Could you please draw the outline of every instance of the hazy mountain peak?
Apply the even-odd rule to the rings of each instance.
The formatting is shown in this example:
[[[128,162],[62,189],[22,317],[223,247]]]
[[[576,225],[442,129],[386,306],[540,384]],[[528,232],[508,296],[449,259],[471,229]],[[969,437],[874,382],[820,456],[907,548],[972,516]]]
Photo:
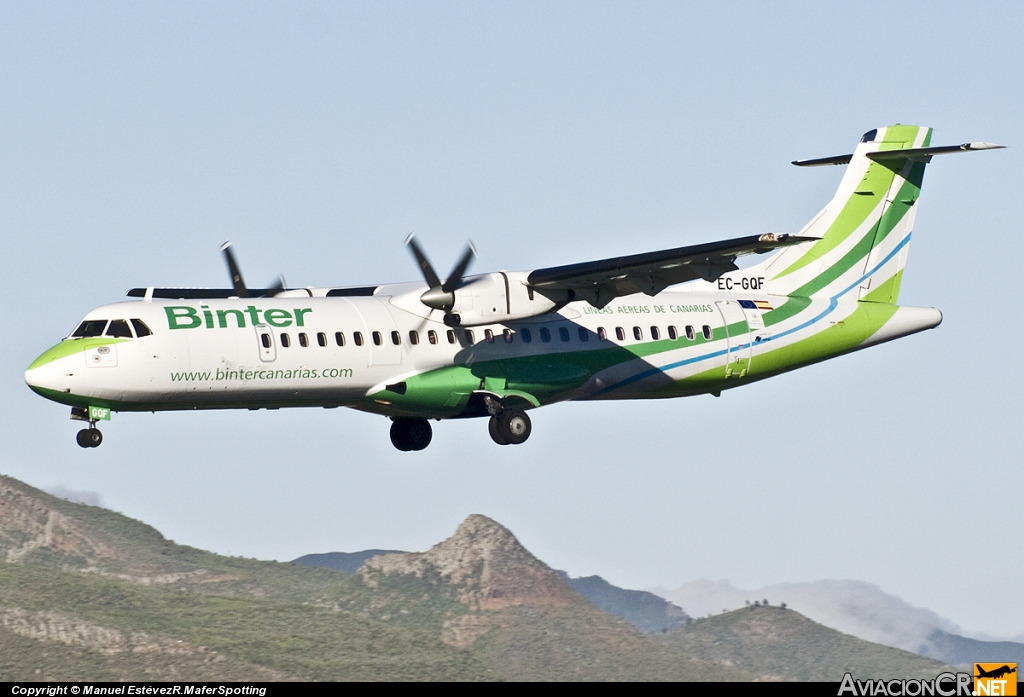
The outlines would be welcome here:
[[[495,609],[516,605],[564,605],[580,601],[580,597],[566,585],[559,575],[525,549],[508,529],[486,516],[473,514],[460,524],[454,534],[425,552],[379,555],[367,560],[360,572],[369,585],[376,586],[377,575],[414,575],[421,578],[435,577],[442,582],[461,586],[460,600],[476,609]]]

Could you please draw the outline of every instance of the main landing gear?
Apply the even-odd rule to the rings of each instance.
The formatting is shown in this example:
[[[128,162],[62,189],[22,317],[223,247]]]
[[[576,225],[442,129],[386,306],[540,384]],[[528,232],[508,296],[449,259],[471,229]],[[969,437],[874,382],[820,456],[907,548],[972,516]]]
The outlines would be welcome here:
[[[102,443],[103,437],[101,431],[93,425],[89,428],[80,430],[77,434],[76,439],[79,446],[83,448],[93,448],[97,447]]]
[[[419,451],[425,449],[432,440],[432,430],[428,421],[424,419],[404,418],[395,418],[391,427],[390,436],[393,444],[399,451]]]
[[[500,445],[515,445],[523,443],[528,439],[532,431],[531,420],[522,408],[503,408],[495,399],[488,404],[488,412],[491,414],[488,421],[488,431],[493,441]],[[391,442],[400,451],[420,451],[428,446],[432,438],[432,427],[426,419],[412,418],[393,418],[390,433]]]
[[[506,409],[490,417],[488,427],[489,433],[493,441],[500,445],[514,445],[523,443],[529,438],[532,429],[530,420],[526,412],[518,409]]]

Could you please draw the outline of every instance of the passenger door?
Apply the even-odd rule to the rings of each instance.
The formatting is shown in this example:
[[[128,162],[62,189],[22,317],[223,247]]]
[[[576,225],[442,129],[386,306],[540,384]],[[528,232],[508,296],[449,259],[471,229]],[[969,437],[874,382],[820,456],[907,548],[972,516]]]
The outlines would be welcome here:
[[[733,300],[727,300],[716,302],[724,322],[728,345],[725,372],[726,377],[743,377],[749,372],[752,355],[752,345],[750,341],[749,326],[746,315],[737,301]]]

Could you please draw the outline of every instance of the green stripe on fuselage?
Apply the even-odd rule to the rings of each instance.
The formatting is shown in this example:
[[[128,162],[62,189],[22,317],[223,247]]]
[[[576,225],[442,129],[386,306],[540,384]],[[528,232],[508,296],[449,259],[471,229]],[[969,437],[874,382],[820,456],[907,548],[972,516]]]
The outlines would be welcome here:
[[[131,339],[104,337],[67,339],[45,351],[28,366],[27,370],[31,370],[56,360],[85,351],[96,346],[109,345],[127,342]]]

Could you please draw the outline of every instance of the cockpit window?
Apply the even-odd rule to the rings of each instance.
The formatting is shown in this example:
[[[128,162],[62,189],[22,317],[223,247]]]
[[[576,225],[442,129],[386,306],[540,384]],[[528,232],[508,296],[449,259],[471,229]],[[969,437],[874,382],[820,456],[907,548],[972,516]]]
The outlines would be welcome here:
[[[132,318],[131,322],[135,330],[136,336],[140,338],[146,336],[152,335],[152,332],[146,324],[140,319]]]
[[[72,335],[73,338],[80,338],[101,336],[109,320],[90,320],[88,321],[83,321],[78,328]]]
[[[111,321],[105,333],[106,336],[122,338],[133,338],[133,336],[126,320],[120,319]]]

